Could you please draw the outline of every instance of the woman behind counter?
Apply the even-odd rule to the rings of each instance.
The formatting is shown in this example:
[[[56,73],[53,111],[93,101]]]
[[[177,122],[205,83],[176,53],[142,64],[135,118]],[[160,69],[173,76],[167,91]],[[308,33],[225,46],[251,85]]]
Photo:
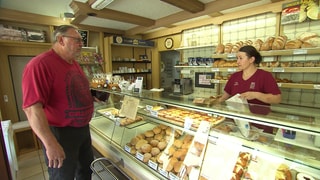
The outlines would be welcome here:
[[[235,95],[239,93],[241,98],[246,99],[249,104],[267,105],[281,103],[281,92],[274,78],[271,73],[258,68],[259,63],[263,60],[259,52],[252,46],[247,45],[240,48],[237,57],[237,63],[239,71],[232,74],[226,85],[224,89],[224,93],[219,100],[220,103]],[[272,127],[267,128],[267,127],[256,124],[254,126],[259,128],[263,128],[265,132],[272,133]]]

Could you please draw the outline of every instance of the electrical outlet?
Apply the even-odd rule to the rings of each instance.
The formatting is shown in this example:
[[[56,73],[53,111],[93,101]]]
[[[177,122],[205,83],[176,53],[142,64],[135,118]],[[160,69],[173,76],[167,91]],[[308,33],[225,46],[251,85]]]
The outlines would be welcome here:
[[[8,96],[6,95],[4,95],[4,102],[8,102]]]

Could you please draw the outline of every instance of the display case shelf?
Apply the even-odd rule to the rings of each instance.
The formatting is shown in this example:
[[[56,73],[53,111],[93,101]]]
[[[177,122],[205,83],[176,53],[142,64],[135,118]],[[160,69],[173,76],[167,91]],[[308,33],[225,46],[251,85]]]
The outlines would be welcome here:
[[[248,105],[245,109],[237,108],[239,109],[230,108],[230,104],[195,105],[192,96],[176,96],[172,94],[164,92],[155,92],[144,90],[140,93],[134,93],[127,91],[124,92],[101,89],[93,89],[111,94],[120,97],[116,99],[120,102],[124,96],[130,96],[140,99],[139,109],[137,113],[145,118],[146,122],[138,126],[131,128],[117,126],[115,122],[109,121],[107,122],[99,117],[99,120],[93,119],[91,124],[96,132],[108,134],[108,138],[123,152],[132,160],[140,166],[150,171],[150,173],[161,179],[170,179],[170,175],[163,176],[158,169],[149,163],[142,163],[142,159],[132,154],[130,150],[126,149],[127,145],[132,142],[132,138],[153,128],[159,124],[163,124],[183,133],[197,136],[197,129],[190,128],[186,128],[183,123],[173,123],[159,116],[148,109],[159,106],[165,108],[176,108],[185,110],[191,113],[196,112],[216,116],[222,116],[231,122],[235,119],[242,121],[256,123],[273,127],[279,131],[278,129],[285,129],[295,131],[307,137],[320,136],[320,115],[314,113],[317,109],[281,105],[268,107],[255,105]],[[219,123],[212,127],[208,136],[208,148],[212,145],[222,148],[219,143],[227,144],[233,148],[231,155],[236,157],[239,152],[243,151],[250,152],[252,155],[261,157],[268,156],[273,158],[276,162],[270,162],[273,168],[275,168],[282,163],[291,164],[291,166],[300,171],[309,173],[313,175],[320,173],[319,156],[320,147],[313,146],[313,148],[309,148],[313,142],[310,141],[308,147],[301,144],[297,145],[284,138],[280,141],[274,138],[282,135],[270,134],[259,132],[259,139],[249,139],[239,134],[234,134],[239,131],[234,131],[226,133],[218,130]],[[209,156],[213,152],[207,149],[205,156]],[[202,166],[207,167],[207,160],[205,159]],[[111,126],[116,129],[111,130],[104,129]],[[227,166],[221,169],[229,172]],[[274,171],[271,167],[270,172]],[[157,165],[156,159],[154,162]],[[275,175],[273,173],[270,177]]]

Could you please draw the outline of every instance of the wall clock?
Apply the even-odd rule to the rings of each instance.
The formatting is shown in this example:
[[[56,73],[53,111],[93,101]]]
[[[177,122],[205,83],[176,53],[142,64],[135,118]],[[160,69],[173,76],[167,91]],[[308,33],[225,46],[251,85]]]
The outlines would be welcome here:
[[[171,49],[173,46],[173,39],[172,38],[169,38],[165,39],[165,46],[167,49]]]

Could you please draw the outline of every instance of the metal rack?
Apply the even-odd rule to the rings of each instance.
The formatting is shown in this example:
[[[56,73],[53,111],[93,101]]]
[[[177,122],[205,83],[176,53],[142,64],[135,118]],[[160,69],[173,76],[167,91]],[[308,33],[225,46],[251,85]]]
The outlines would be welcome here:
[[[109,159],[104,157],[103,157],[95,159],[93,162],[92,162],[90,167],[95,175],[100,179],[103,180],[131,180],[131,178],[114,163]],[[119,161],[119,164],[124,163],[121,161]]]

